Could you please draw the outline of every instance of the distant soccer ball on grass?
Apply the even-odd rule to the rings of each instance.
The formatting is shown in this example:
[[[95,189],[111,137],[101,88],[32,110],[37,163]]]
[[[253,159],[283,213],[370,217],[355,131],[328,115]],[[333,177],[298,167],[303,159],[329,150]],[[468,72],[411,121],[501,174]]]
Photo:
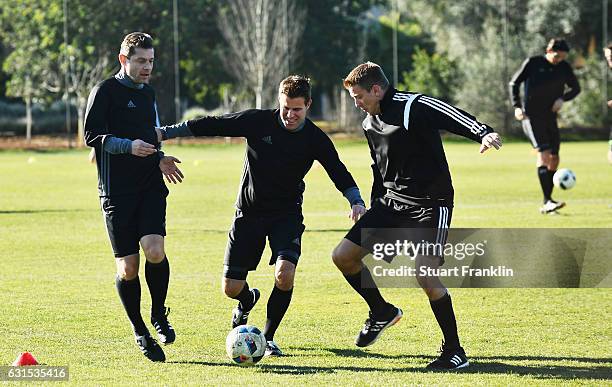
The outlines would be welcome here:
[[[553,177],[553,182],[555,186],[560,188],[566,190],[570,189],[575,186],[576,182],[576,176],[571,170],[563,168],[556,171]]]
[[[264,356],[267,342],[265,337],[261,331],[257,327],[249,325],[242,325],[233,329],[228,335],[226,341],[226,350],[228,357],[238,364],[248,366],[252,365],[260,361]]]

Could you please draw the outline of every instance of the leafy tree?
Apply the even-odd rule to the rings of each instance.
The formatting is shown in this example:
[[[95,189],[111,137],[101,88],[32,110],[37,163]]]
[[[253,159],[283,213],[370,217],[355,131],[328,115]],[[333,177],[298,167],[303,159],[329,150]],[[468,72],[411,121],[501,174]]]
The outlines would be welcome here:
[[[574,126],[594,128],[599,127],[605,127],[606,120],[610,109],[604,106],[605,100],[602,95],[602,87],[605,83],[604,75],[601,70],[602,66],[606,66],[600,53],[595,53],[587,57],[583,67],[574,71],[581,85],[581,92],[578,97],[569,103],[565,104],[560,112],[560,125],[565,126]],[[612,95],[612,84],[608,83],[608,95]]]
[[[290,71],[295,71],[312,77],[315,88],[320,92],[331,94],[340,84],[340,80],[357,64],[364,59],[364,47],[367,42],[367,26],[364,22],[364,14],[375,5],[383,4],[387,1],[375,0],[350,0],[342,1],[312,0],[304,0],[304,4],[307,10],[306,28],[302,40],[302,61],[297,63]]]
[[[56,39],[56,27],[61,17],[61,4],[53,0],[28,1],[6,0],[0,14],[1,37],[7,47],[11,50],[4,62],[2,68],[9,77],[6,83],[6,95],[13,97],[22,97],[26,103],[26,134],[29,141],[31,136],[32,120],[32,101],[38,99],[43,99],[54,89],[49,83],[49,77],[53,75],[50,60],[50,53],[59,49]]]
[[[393,82],[392,76],[393,72],[393,31],[395,27],[392,14],[385,8],[384,13],[375,19],[368,37],[368,43],[366,47],[367,56],[366,60],[370,60],[382,66],[390,80]],[[414,65],[414,55],[418,47],[420,47],[431,52],[434,48],[434,45],[427,34],[423,30],[416,20],[412,19],[407,15],[402,15],[398,18],[397,31],[398,63],[398,75],[411,70]]]
[[[228,89],[234,81],[221,60],[221,52],[225,44],[221,38],[217,24],[209,22],[218,18],[219,1],[211,0],[180,0],[179,5],[180,61],[181,81],[184,98],[192,104],[202,105],[208,109],[212,109],[223,103],[223,98],[228,94],[223,91]]]
[[[461,74],[458,69],[456,63],[443,54],[438,53],[428,54],[426,50],[417,48],[412,57],[412,70],[408,72],[403,72],[403,82],[399,84],[400,89],[415,91],[424,93],[446,101],[452,101],[453,94],[457,86],[461,83],[460,78]]]

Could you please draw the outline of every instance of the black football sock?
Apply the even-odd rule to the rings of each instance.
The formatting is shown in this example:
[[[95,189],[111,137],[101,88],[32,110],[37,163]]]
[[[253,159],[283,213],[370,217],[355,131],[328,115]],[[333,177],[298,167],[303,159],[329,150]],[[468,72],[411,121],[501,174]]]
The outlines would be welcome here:
[[[264,333],[265,337],[269,341],[273,340],[274,335],[284,316],[290,304],[291,298],[292,298],[293,288],[287,291],[284,291],[275,286],[268,300],[267,307],[267,318]]]
[[[548,170],[546,166],[541,166],[537,168],[538,176],[543,194],[544,198],[544,203],[551,199],[552,187],[553,189],[552,177],[549,176]]]
[[[547,170],[548,174],[548,179],[550,190],[549,197],[550,195],[551,201],[552,199],[552,193],[554,188],[553,177],[556,171],[556,170],[553,171]]]
[[[123,280],[116,276],[116,286],[119,296],[130,321],[136,334],[140,336],[146,334],[148,331],[140,313],[141,289],[139,278],[138,276],[131,280]]]
[[[379,290],[376,286],[372,278],[370,271],[364,266],[360,272],[352,275],[345,275],[345,278],[355,291],[357,291],[366,302],[374,315],[379,316],[387,311],[388,305],[382,296]]]
[[[455,349],[460,347],[460,345],[457,330],[457,326],[450,295],[447,293],[441,298],[434,301],[430,301],[430,306],[443,333],[445,346],[446,348]]]
[[[151,316],[159,316],[164,314],[165,310],[165,302],[169,284],[170,270],[169,263],[166,256],[160,263],[152,263],[146,260],[145,267],[145,275],[151,298],[152,303],[151,310]]]
[[[234,297],[231,298],[238,300],[240,303],[240,307],[243,311],[247,311],[251,309],[253,306],[254,301],[252,292],[250,291],[249,286],[247,282],[245,282],[244,286],[240,293]]]

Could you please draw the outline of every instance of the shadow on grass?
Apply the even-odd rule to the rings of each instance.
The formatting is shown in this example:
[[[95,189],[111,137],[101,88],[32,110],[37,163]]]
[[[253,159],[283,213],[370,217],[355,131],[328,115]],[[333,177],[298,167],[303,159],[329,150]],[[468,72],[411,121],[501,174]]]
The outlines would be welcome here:
[[[510,374],[522,376],[528,376],[540,379],[565,379],[569,380],[578,379],[603,380],[607,381],[612,380],[612,372],[609,366],[582,367],[578,366],[536,366],[514,365],[497,362],[478,363],[479,358],[472,358],[470,367],[452,372],[467,374],[496,374],[505,375]],[[391,367],[387,368],[377,367],[340,366],[336,367],[303,366],[261,364],[258,368],[265,372],[271,372],[281,374],[305,374],[334,373],[339,371],[362,372],[376,372],[405,373],[409,372],[428,373],[435,373],[436,371],[427,370],[423,367]]]
[[[39,210],[0,210],[0,215],[9,214],[23,214],[27,215],[28,214],[51,213],[57,213],[80,212],[88,212],[93,211],[88,209],[41,209]]]
[[[528,376],[540,379],[575,379],[612,380],[612,358],[566,357],[542,356],[482,356],[480,357],[470,357],[470,367],[455,371],[459,373],[470,374],[512,374],[522,376]],[[362,372],[407,372],[430,373],[436,372],[424,368],[429,361],[433,360],[433,356],[423,355],[406,355],[400,357],[407,359],[417,359],[423,362],[423,367],[387,367],[349,366],[328,367],[312,366],[277,365],[261,363],[258,368],[265,372],[271,372],[281,374],[297,374],[334,373],[339,371]],[[399,356],[367,352],[362,350],[354,349],[320,348],[299,348],[299,350],[328,351],[339,357],[358,358],[391,359],[397,360]],[[503,361],[564,362],[571,362],[590,363],[593,365],[524,365],[508,364]]]
[[[485,360],[498,360],[521,361],[571,361],[587,363],[607,364],[612,368],[612,357],[608,358],[571,357],[536,356],[520,355],[515,355],[513,356],[480,356],[476,359]],[[381,358],[396,359],[398,356],[392,355],[380,354],[358,349],[319,348],[296,348],[297,350],[304,351],[328,351],[338,356],[347,357],[370,358]],[[433,360],[433,355],[405,355],[401,357],[409,358]]]
[[[470,359],[471,363],[469,367],[455,371],[452,373],[471,374],[490,374],[528,376],[540,379],[565,379],[569,380],[578,379],[603,380],[612,380],[612,370],[610,366],[546,366],[542,365],[538,366],[514,365],[498,362],[478,362],[487,359],[506,359],[506,357],[481,357]],[[407,373],[411,372],[424,373],[436,373],[437,371],[427,370],[423,367],[390,367],[356,366],[338,366],[334,367],[299,365],[283,365],[267,364],[265,359],[253,369],[262,372],[267,372],[284,375],[331,374],[342,371],[357,372],[357,373],[372,372]],[[568,360],[585,361],[597,363],[609,363],[612,359],[567,358],[563,357],[558,358],[550,357],[508,356],[509,360]],[[188,361],[170,361],[166,363],[224,367],[237,367],[228,362]],[[421,355],[404,357],[421,359],[428,357]]]

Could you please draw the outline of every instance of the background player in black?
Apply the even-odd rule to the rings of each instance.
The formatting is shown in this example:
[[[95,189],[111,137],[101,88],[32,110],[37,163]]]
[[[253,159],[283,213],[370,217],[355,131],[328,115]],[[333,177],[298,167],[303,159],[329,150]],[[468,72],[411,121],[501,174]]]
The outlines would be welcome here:
[[[604,49],[604,55],[609,69],[612,69],[612,43],[608,43],[608,44]],[[612,130],[611,128],[609,138],[608,160],[612,165]],[[607,104],[608,108],[612,108],[612,99],[607,101]]]
[[[524,61],[521,67],[514,75],[509,83],[511,100],[514,107],[516,119],[522,121],[523,129],[538,152],[536,164],[538,176],[544,197],[544,204],[540,209],[540,213],[551,213],[565,206],[565,202],[557,202],[552,199],[553,183],[552,178],[559,165],[559,157],[560,137],[557,122],[557,114],[564,102],[575,98],[580,91],[580,87],[571,67],[565,60],[569,51],[569,46],[564,40],[556,38],[549,41],[544,56],[540,55],[531,57]],[[520,84],[525,83],[524,92],[524,101],[520,99]]]
[[[159,129],[160,140],[181,136],[219,136],[246,137],[247,147],[241,185],[236,205],[237,209],[229,237],[225,258],[224,276],[222,285],[224,293],[229,297],[238,300],[240,305],[233,312],[232,327],[247,323],[248,314],[259,299],[259,290],[249,288],[246,278],[249,271],[256,269],[268,238],[272,252],[270,264],[275,266],[275,283],[267,305],[267,320],[264,333],[268,341],[266,355],[283,355],[274,339],[274,335],[289,305],[292,295],[296,266],[301,253],[301,236],[304,230],[301,206],[305,185],[303,180],[315,160],[320,162],[339,191],[343,193],[351,205],[350,217],[355,221],[365,212],[365,205],[354,180],[341,161],[329,137],[311,121],[305,117],[311,104],[311,91],[309,79],[299,76],[289,76],[280,83],[278,95],[279,110],[259,110],[253,109],[221,116],[206,117]]]
[[[351,286],[361,295],[370,307],[370,315],[356,340],[356,345],[362,347],[373,344],[384,330],[401,319],[402,310],[384,301],[368,269],[361,261],[372,249],[368,233],[373,233],[380,241],[390,237],[385,228],[425,230],[416,241],[424,240],[444,246],[451,219],[454,193],[439,130],[447,130],[481,143],[480,153],[491,147],[500,148],[502,139],[488,126],[477,122],[473,116],[441,101],[421,94],[401,92],[393,88],[380,67],[376,63],[368,62],[355,67],[344,80],[344,85],[359,108],[368,114],[362,124],[372,156],[374,177],[371,208],[353,227],[333,252],[333,260]],[[429,364],[428,368],[455,369],[470,365],[460,344],[450,295],[437,276],[417,276],[418,282],[430,300],[431,307],[444,336],[442,353],[438,359]],[[443,261],[443,256],[433,253],[417,255],[415,261],[417,269],[423,266],[437,269]]]
[[[167,319],[168,310],[165,306],[169,277],[169,265],[164,248],[166,196],[168,192],[162,177],[162,172],[170,182],[180,182],[183,176],[175,164],[179,159],[161,154],[154,127],[159,125],[154,91],[148,84],[154,61],[153,40],[147,33],[135,32],[124,37],[119,56],[121,68],[119,73],[95,86],[89,96],[85,119],[85,140],[87,145],[95,149],[99,184],[99,194],[108,232],[114,252],[117,270],[116,287],[133,328],[137,344],[146,357],[153,361],[165,361],[164,351],[150,335],[140,313],[141,290],[139,276],[139,251],[141,246],[146,257],[145,274],[152,300],[151,321],[162,343],[169,344],[175,341],[175,333]]]

